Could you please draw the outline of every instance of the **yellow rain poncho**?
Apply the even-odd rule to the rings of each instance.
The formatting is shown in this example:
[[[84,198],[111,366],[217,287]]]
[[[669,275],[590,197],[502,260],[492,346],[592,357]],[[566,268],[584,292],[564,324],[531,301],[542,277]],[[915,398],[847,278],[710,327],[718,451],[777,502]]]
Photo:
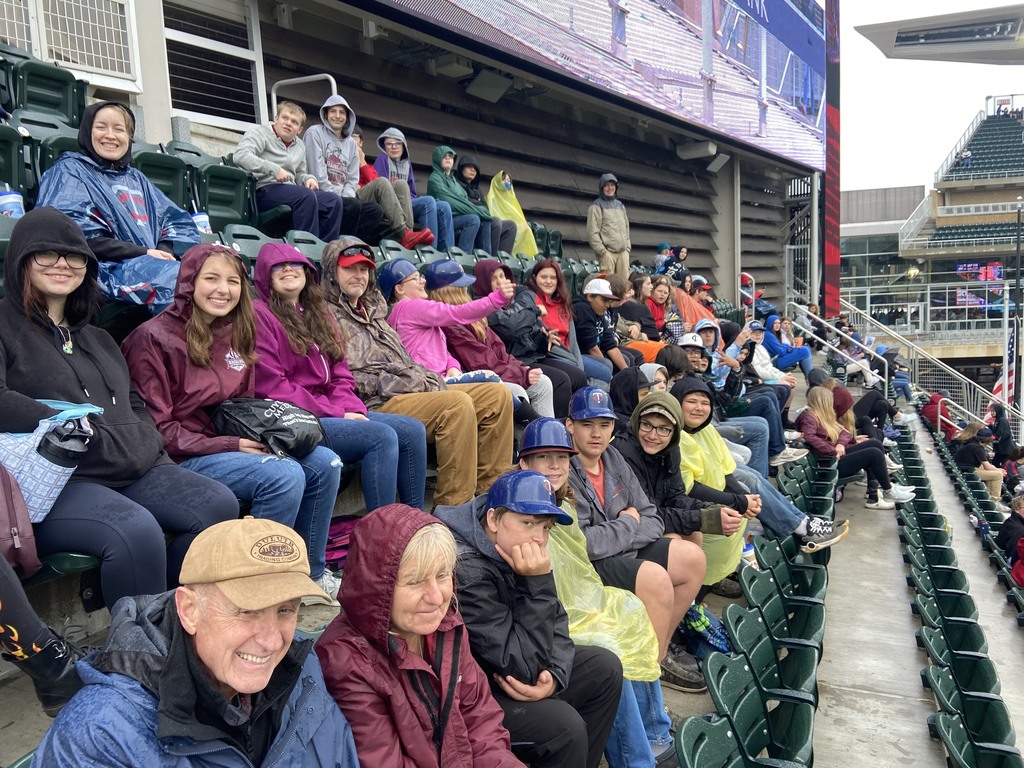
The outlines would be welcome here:
[[[723,490],[725,486],[725,476],[735,471],[735,462],[721,438],[713,427],[706,427],[695,434],[680,431],[680,472],[687,491],[696,480],[712,488]],[[720,581],[734,571],[741,557],[745,540],[746,522],[745,518],[739,530],[730,536],[704,533],[702,537],[702,548],[706,556],[707,568],[704,585],[712,585]]]
[[[649,682],[659,679],[661,672],[658,660],[658,641],[644,605],[637,596],[627,590],[604,586],[587,555],[586,540],[578,525],[575,509],[565,501],[560,507],[573,517],[574,523],[568,526],[558,525],[551,531],[548,546],[558,596],[568,616],[569,634],[574,643],[602,647],[615,653],[622,662],[624,677],[632,681]]]
[[[514,255],[521,255],[531,258],[535,258],[539,251],[533,233],[528,224],[522,209],[515,195],[514,186],[506,191],[503,180],[503,171],[500,171],[493,177],[486,198],[488,209],[492,216],[505,220],[513,221],[517,228],[517,235],[514,246]]]

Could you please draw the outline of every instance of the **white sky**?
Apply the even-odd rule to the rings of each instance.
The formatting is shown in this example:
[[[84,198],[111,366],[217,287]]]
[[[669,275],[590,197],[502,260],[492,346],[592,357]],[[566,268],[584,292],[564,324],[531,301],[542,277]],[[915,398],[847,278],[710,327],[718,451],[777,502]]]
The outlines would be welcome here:
[[[986,65],[888,59],[867,39],[854,30],[855,26],[964,11],[973,6],[984,9],[1012,4],[996,0],[845,0],[841,4],[841,190],[849,190],[918,185],[932,189],[934,174],[979,110],[985,109],[985,96],[1024,93],[1024,66]],[[1024,95],[1016,100],[1017,106],[1024,106]]]

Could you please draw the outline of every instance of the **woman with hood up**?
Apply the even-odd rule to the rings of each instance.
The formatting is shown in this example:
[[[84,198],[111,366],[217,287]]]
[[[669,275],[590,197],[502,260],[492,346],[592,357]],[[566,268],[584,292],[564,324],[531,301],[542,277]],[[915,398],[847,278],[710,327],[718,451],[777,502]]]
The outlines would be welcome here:
[[[811,359],[811,349],[807,347],[798,347],[782,342],[782,318],[777,315],[770,315],[765,322],[766,332],[762,343],[774,360],[775,366],[781,369],[786,369],[798,364],[805,377],[809,374],[813,366]]]
[[[993,417],[991,428],[994,437],[993,448],[994,455],[993,462],[995,466],[1000,467],[1006,462],[1012,452],[1018,447],[1014,439],[1005,408],[1002,404],[992,403],[990,407]]]
[[[400,504],[392,504],[371,512],[353,528],[340,600],[344,610],[328,627],[314,646],[329,690],[350,723],[362,768],[519,768],[522,764],[511,752],[509,735],[502,723],[504,714],[491,693],[489,680],[471,654],[468,634],[453,594],[457,546],[448,528],[425,512]]]
[[[480,248],[490,254],[494,254],[491,241],[491,231],[488,225],[492,217],[486,209],[482,209],[470,202],[466,192],[457,180],[455,172],[456,151],[449,146],[442,145],[435,147],[432,156],[432,170],[428,179],[428,193],[438,201],[447,203],[451,207],[456,241],[459,248],[467,253],[472,253],[475,248]]]
[[[516,236],[513,248],[509,253],[534,259],[540,253],[535,238],[516,196],[511,176],[506,172],[501,170],[493,176],[485,200],[491,215],[513,223],[516,228]]]
[[[1010,510],[1001,501],[1003,477],[1003,470],[988,459],[988,448],[992,443],[994,436],[992,430],[978,421],[973,421],[956,433],[951,442],[955,460],[958,466],[968,470],[973,470],[986,485],[991,498],[996,504],[998,509],[1005,512]]]
[[[624,279],[628,279],[631,247],[629,222],[625,207],[617,196],[619,183],[614,174],[606,173],[600,177],[598,187],[599,195],[588,208],[587,223],[587,232],[590,245],[598,259],[601,271],[618,274]]]
[[[131,166],[135,124],[134,115],[125,104],[107,101],[90,105],[84,111],[78,133],[80,152],[63,154],[41,178],[37,207],[52,206],[69,216],[82,230],[94,255],[102,263],[115,263],[140,258],[175,261],[175,247],[182,251],[200,241],[199,232],[190,215],[175,204],[142,173]],[[168,297],[172,294],[175,272],[167,272],[164,288]],[[156,311],[162,310],[166,303],[151,307]]]
[[[4,268],[5,294],[0,305],[0,430],[6,433],[31,433],[40,421],[58,413],[40,399],[93,404],[103,409],[87,418],[92,432],[87,451],[46,517],[32,524],[39,556],[74,550],[101,558],[100,577],[105,603],[109,609],[124,595],[160,593],[177,585],[178,572],[189,544],[205,527],[238,516],[238,503],[223,485],[174,466],[163,450],[162,441],[132,385],[123,357],[108,333],[88,323],[98,308],[97,260],[78,225],[53,207],[37,207],[18,220],[13,230]],[[85,654],[48,628],[32,611],[15,572],[4,562],[0,568],[0,646],[4,659],[31,677],[46,712],[53,716],[81,685],[73,664]],[[165,531],[175,536],[168,546]]]
[[[301,460],[271,457],[263,444],[240,437],[217,435],[210,414],[228,398],[255,396],[256,326],[248,284],[248,264],[234,251],[221,244],[204,244],[193,247],[184,255],[172,306],[159,316],[135,329],[122,344],[132,381],[142,397],[171,457],[184,467],[226,484],[238,498],[252,501],[252,516],[272,519],[294,529],[308,545],[312,579],[334,598],[339,582],[324,566],[326,532],[340,485],[341,461],[329,448],[319,446]]]
[[[255,372],[255,396],[285,401],[303,408],[318,416],[326,436],[326,444],[346,463],[360,463],[361,487],[368,512],[395,501],[396,486],[402,502],[423,510],[426,468],[426,431],[421,422],[406,416],[368,411],[355,392],[355,382],[345,360],[343,341],[336,321],[328,309],[315,266],[290,245],[270,242],[260,249],[255,268],[255,284],[259,297],[254,306],[258,333],[256,350],[259,357]],[[321,537],[327,537],[327,528],[316,532]],[[321,551],[318,543],[310,550]]]
[[[469,154],[460,156],[457,167],[456,180],[465,191],[471,204],[488,212],[491,217],[490,226],[491,230],[490,239],[492,246],[491,253],[496,256],[498,251],[513,254],[517,235],[516,224],[512,221],[502,219],[489,210],[484,194],[480,188],[480,170],[475,157]]]

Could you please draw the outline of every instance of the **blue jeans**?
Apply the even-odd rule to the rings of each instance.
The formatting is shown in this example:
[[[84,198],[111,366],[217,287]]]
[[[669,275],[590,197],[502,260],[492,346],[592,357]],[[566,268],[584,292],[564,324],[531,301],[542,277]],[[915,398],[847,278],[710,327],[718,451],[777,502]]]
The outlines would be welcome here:
[[[312,578],[317,579],[325,570],[325,551],[329,525],[339,489],[342,465],[340,458],[326,447],[320,446],[301,460],[276,458],[268,455],[231,452],[194,457],[181,462],[180,466],[219,481],[232,490],[238,498],[252,501],[252,516],[273,520],[293,528],[306,542]]]
[[[756,389],[747,397],[751,404],[745,416],[759,416],[767,422],[769,430],[769,442],[768,449],[770,455],[775,455],[785,449],[785,442],[784,425],[782,419],[780,405],[772,389]]]
[[[477,234],[475,247],[483,249],[493,256],[497,257],[497,248],[492,246],[492,229],[490,221],[485,221],[481,219],[479,229]]]
[[[750,467],[767,478],[769,469],[768,458],[771,453],[771,446],[770,431],[764,419],[753,414],[740,417],[729,417],[721,426],[727,427],[732,426],[739,427],[742,432],[742,436],[735,437],[726,435],[727,439],[745,446],[751,451]]]
[[[644,682],[628,681],[634,692],[649,743],[656,746],[661,746],[672,743],[671,720],[665,709],[660,681]]]
[[[428,228],[435,234],[435,247],[439,250],[446,250],[454,244],[454,234],[450,204],[436,201],[431,195],[415,196],[411,202],[415,221],[422,228]]]
[[[466,253],[472,254],[481,226],[481,221],[479,217],[472,214],[461,214],[453,217],[453,228],[456,236],[457,246]],[[489,240],[489,227],[488,229],[488,242]]]
[[[610,361],[604,358],[600,359],[584,353],[582,356],[584,371],[588,379],[598,379],[605,382],[610,382],[613,367]]]
[[[780,537],[792,535],[806,517],[767,480],[756,472],[746,467],[737,467],[733,475],[750,489],[750,493],[755,493],[761,496],[762,506],[761,511],[757,518],[763,525]]]
[[[369,412],[367,421],[338,418],[321,418],[326,437],[326,445],[345,462],[361,462],[361,483],[367,512],[388,504],[394,503],[396,488],[403,503],[423,510],[426,468],[426,431],[424,425],[415,419],[401,415]]]
[[[912,395],[911,390],[910,377],[908,373],[901,371],[894,372],[891,383],[898,397],[901,393],[907,402],[911,401]]]
[[[610,768],[654,768],[655,760],[651,745],[648,740],[644,722],[641,716],[641,708],[633,686],[646,684],[637,684],[627,680],[623,680],[618,709],[605,747],[604,754]]]
[[[786,369],[796,363],[805,375],[809,373],[812,368],[811,351],[810,347],[794,347],[794,348],[781,354],[777,357],[775,365],[780,369]]]

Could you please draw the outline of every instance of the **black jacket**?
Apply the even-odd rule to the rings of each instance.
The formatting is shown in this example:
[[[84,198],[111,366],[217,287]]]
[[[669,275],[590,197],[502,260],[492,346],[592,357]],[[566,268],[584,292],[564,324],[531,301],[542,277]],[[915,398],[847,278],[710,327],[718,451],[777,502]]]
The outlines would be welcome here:
[[[704,532],[722,534],[720,506],[700,501],[687,495],[680,471],[680,455],[678,426],[668,446],[657,454],[649,455],[643,449],[635,433],[639,423],[641,409],[639,405],[631,417],[630,428],[617,435],[614,445],[636,476],[648,498],[655,506],[665,525],[665,532],[687,535],[699,530]],[[642,402],[646,408],[655,403],[675,413],[680,410],[678,404],[670,395],[662,393],[652,393]],[[681,412],[675,417],[681,421]]]
[[[619,310],[619,314],[625,319],[629,321],[639,323],[642,331],[650,341],[661,341],[661,335],[655,323],[650,310],[645,303],[633,300],[620,304]]]
[[[501,339],[510,355],[527,365],[532,365],[548,354],[548,336],[540,319],[540,310],[536,302],[536,295],[528,287],[517,285],[512,301],[505,307],[494,312],[487,318],[488,325]]]
[[[1015,558],[1017,553],[1017,545],[1019,541],[1024,535],[1024,518],[1015,513],[1011,513],[1008,517],[999,530],[994,542],[1005,554],[1009,558]]]
[[[477,162],[475,156],[467,154],[460,155],[455,175],[455,179],[466,192],[470,202],[474,205],[481,207],[487,210],[487,205],[485,197],[480,187],[480,170]],[[468,181],[463,178],[463,169],[468,166],[473,167],[476,171],[476,175],[472,181]]]
[[[33,253],[50,250],[88,255],[85,280],[95,280],[99,268],[80,229],[67,217],[52,207],[36,208],[20,220],[13,233],[5,264],[6,294],[0,304],[0,432],[32,432],[39,421],[55,414],[54,410],[38,402],[38,398],[97,405],[105,412],[88,418],[95,431],[87,452],[69,482],[89,481],[113,488],[132,484],[156,464],[171,463],[163,449],[163,439],[156,430],[144,404],[132,386],[124,356],[108,333],[88,323],[88,318],[67,317],[73,352],[66,355],[60,329],[43,312],[27,317],[23,309],[21,285],[26,261]]]
[[[585,296],[576,296],[573,300],[574,323],[579,347],[582,354],[588,354],[593,347],[598,346],[603,353],[618,346],[618,340],[614,328],[614,324],[607,315],[598,316]]]
[[[468,630],[472,655],[489,677],[493,674],[510,675],[527,684],[534,684],[542,671],[548,669],[556,682],[558,692],[567,687],[576,649],[569,636],[567,615],[558,599],[553,575],[520,576],[500,557],[494,545],[485,534],[479,522],[486,509],[486,496],[482,495],[463,505],[438,507],[434,514],[452,530],[458,546],[458,564],[455,572],[459,609]]]

